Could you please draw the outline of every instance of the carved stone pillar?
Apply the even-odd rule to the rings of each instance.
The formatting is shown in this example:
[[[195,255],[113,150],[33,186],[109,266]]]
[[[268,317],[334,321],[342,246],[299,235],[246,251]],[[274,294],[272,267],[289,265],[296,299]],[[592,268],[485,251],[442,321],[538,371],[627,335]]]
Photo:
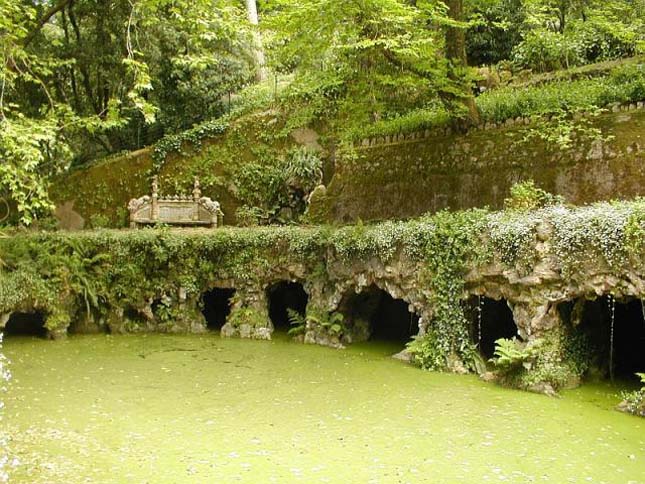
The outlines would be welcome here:
[[[159,196],[158,191],[158,181],[157,176],[154,176],[152,184],[151,205],[151,220],[156,222],[159,218],[159,207],[158,200]]]

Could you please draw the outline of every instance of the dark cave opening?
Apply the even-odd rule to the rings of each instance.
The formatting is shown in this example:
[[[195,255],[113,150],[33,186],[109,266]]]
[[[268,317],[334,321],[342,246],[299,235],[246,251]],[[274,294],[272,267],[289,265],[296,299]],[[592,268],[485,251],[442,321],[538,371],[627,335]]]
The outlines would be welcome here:
[[[4,328],[4,334],[9,337],[12,336],[35,336],[43,338],[47,337],[47,330],[45,326],[45,315],[41,312],[33,312],[29,313],[23,312],[16,312],[11,315]]]
[[[645,372],[645,309],[642,301],[637,299],[615,300],[608,296],[592,300],[582,300],[561,304],[559,308],[564,320],[574,326],[574,335],[583,337],[591,352],[591,367],[598,371],[603,379],[613,377],[620,380],[637,380],[635,373],[640,372]]]
[[[215,288],[205,292],[202,296],[202,313],[206,321],[208,330],[220,330],[225,325],[232,308],[232,299],[237,291],[233,288]]]
[[[395,299],[387,292],[373,285],[358,294],[352,293],[346,296],[341,303],[339,309],[344,316],[345,323],[352,335],[353,341],[357,342],[369,340],[376,340],[403,343],[410,341],[419,331],[419,316],[409,310],[409,304],[401,299]]]
[[[514,320],[513,314],[506,300],[504,299],[497,300],[486,297],[474,297],[469,300],[472,320],[471,333],[473,343],[477,345],[482,356],[487,359],[493,358],[495,350],[495,341],[502,338],[511,339],[518,336],[518,329]]]
[[[302,284],[297,282],[284,281],[280,281],[268,287],[266,291],[269,315],[275,330],[282,331],[288,331],[290,327],[289,310],[295,311],[304,317],[305,315],[308,302],[308,296]]]

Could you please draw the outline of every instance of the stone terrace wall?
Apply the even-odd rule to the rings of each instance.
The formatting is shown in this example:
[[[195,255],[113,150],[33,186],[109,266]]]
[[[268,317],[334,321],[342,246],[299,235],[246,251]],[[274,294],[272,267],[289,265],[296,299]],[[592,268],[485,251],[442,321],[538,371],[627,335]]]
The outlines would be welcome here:
[[[533,140],[529,143],[518,143],[525,136],[528,119],[509,120],[501,126],[487,124],[464,135],[457,135],[446,129],[362,140],[356,147],[356,157],[337,158],[334,176],[326,190],[315,194],[310,207],[312,220],[350,223],[357,220],[377,220],[412,217],[446,208],[461,209],[487,206],[500,209],[510,186],[519,181],[533,178],[542,189],[564,196],[571,203],[580,204],[645,195],[645,102],[612,106],[612,112],[602,116],[595,122],[605,136],[610,135],[614,138],[606,142],[580,142],[568,151],[550,147],[540,140]]]

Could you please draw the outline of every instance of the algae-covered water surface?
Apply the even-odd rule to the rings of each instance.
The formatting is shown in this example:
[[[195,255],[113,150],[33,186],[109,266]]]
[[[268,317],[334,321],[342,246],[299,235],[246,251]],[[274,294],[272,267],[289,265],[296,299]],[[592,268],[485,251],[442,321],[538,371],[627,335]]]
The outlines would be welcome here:
[[[10,435],[11,471],[12,482],[76,483],[291,482],[457,483],[462,482],[645,483],[645,420],[615,412],[618,388],[591,384],[566,393],[558,399],[500,388],[480,381],[477,377],[424,372],[389,358],[395,347],[369,343],[340,351],[291,343],[280,337],[271,342],[224,340],[215,335],[189,336],[100,336],[75,337],[57,343],[31,338],[9,338],[4,342],[13,375],[10,391],[5,397],[6,409],[3,431]]]

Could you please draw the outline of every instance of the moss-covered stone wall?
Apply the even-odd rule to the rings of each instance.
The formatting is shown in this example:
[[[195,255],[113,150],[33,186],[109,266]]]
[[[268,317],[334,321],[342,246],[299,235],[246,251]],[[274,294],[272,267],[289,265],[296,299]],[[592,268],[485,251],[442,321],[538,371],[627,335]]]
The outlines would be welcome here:
[[[353,153],[337,160],[333,178],[324,193],[315,198],[310,209],[312,219],[320,221],[338,221],[347,223],[351,221],[414,217],[429,211],[434,212],[445,208],[458,209],[487,206],[500,209],[510,187],[520,180],[533,179],[543,189],[563,196],[571,203],[580,204],[645,195],[645,110],[641,103],[615,109],[619,111],[603,115],[595,123],[605,136],[612,136],[608,141],[581,141],[566,151],[538,139],[522,143],[527,127],[523,120],[512,121],[502,128],[472,130],[464,135],[453,134],[449,130],[396,138],[369,140],[359,145]]]
[[[231,311],[222,330],[222,335],[269,339],[274,329],[268,311],[269,288],[280,281],[300,283],[309,297],[301,335],[306,342],[336,346],[351,341],[357,329],[348,321],[334,329],[334,314],[342,310],[343,299],[373,286],[406,303],[419,318],[419,336],[431,346],[422,356],[428,367],[462,371],[473,366],[472,321],[464,316],[464,302],[475,295],[508,302],[519,336],[526,341],[559,336],[572,330],[572,323],[562,318],[560,304],[610,295],[617,299],[645,299],[645,207],[641,200],[576,208],[555,205],[532,211],[491,212],[478,210],[424,217],[418,220],[343,227],[277,227],[246,229],[174,229],[112,230],[14,235],[0,239],[0,254],[5,268],[0,273],[0,327],[14,312],[43,314],[46,327],[53,337],[64,336],[70,327],[80,332],[93,331],[128,332],[132,331],[205,332],[207,324],[201,311],[204,294],[216,287],[235,289]]]
[[[125,225],[127,201],[148,193],[151,174],[158,173],[163,193],[189,193],[194,176],[200,177],[204,194],[221,202],[228,224],[235,224],[235,211],[240,206],[239,189],[234,176],[243,164],[254,163],[263,166],[272,166],[294,146],[311,146],[327,157],[325,179],[331,178],[325,190],[315,192],[308,212],[313,222],[345,222],[413,217],[447,208],[458,209],[487,206],[500,209],[510,186],[520,180],[533,179],[539,186],[576,204],[645,195],[645,110],[642,102],[602,116],[595,122],[610,139],[604,142],[581,141],[568,151],[535,139],[528,143],[521,143],[528,127],[523,120],[512,121],[502,127],[487,126],[461,135],[446,130],[367,140],[348,153],[336,152],[332,160],[327,154],[335,151],[319,144],[318,135],[310,129],[304,138],[299,132],[287,137],[277,135],[277,119],[266,113],[238,120],[222,134],[203,141],[198,147],[184,142],[179,151],[165,154],[162,160],[153,161],[154,150],[150,148],[112,159],[70,173],[56,180],[52,187],[52,195],[58,207],[57,216],[76,229],[80,218],[86,226],[106,224],[121,226]]]
[[[93,219],[107,223],[118,226],[125,226],[128,218],[127,204],[130,199],[138,197],[149,192],[149,176],[152,165],[151,149],[143,149],[123,156],[107,159],[86,168],[74,170],[55,180],[51,188],[51,196],[56,204],[56,216],[65,228],[77,229],[90,227]]]
[[[286,157],[291,148],[302,146],[319,151],[323,148],[317,143],[318,135],[312,130],[298,130],[286,135],[281,130],[280,119],[276,113],[266,112],[244,116],[225,126],[218,135],[177,137],[177,143],[170,148],[163,145],[147,148],[121,156],[113,157],[63,175],[54,181],[51,188],[51,195],[57,207],[56,216],[62,223],[63,228],[100,227],[124,227],[127,221],[127,205],[130,200],[150,193],[150,184],[153,175],[158,175],[161,193],[170,195],[191,193],[195,176],[200,179],[203,195],[220,202],[225,216],[225,224],[236,224],[235,211],[243,202],[236,175],[242,166],[252,163],[262,167],[270,167]]]

